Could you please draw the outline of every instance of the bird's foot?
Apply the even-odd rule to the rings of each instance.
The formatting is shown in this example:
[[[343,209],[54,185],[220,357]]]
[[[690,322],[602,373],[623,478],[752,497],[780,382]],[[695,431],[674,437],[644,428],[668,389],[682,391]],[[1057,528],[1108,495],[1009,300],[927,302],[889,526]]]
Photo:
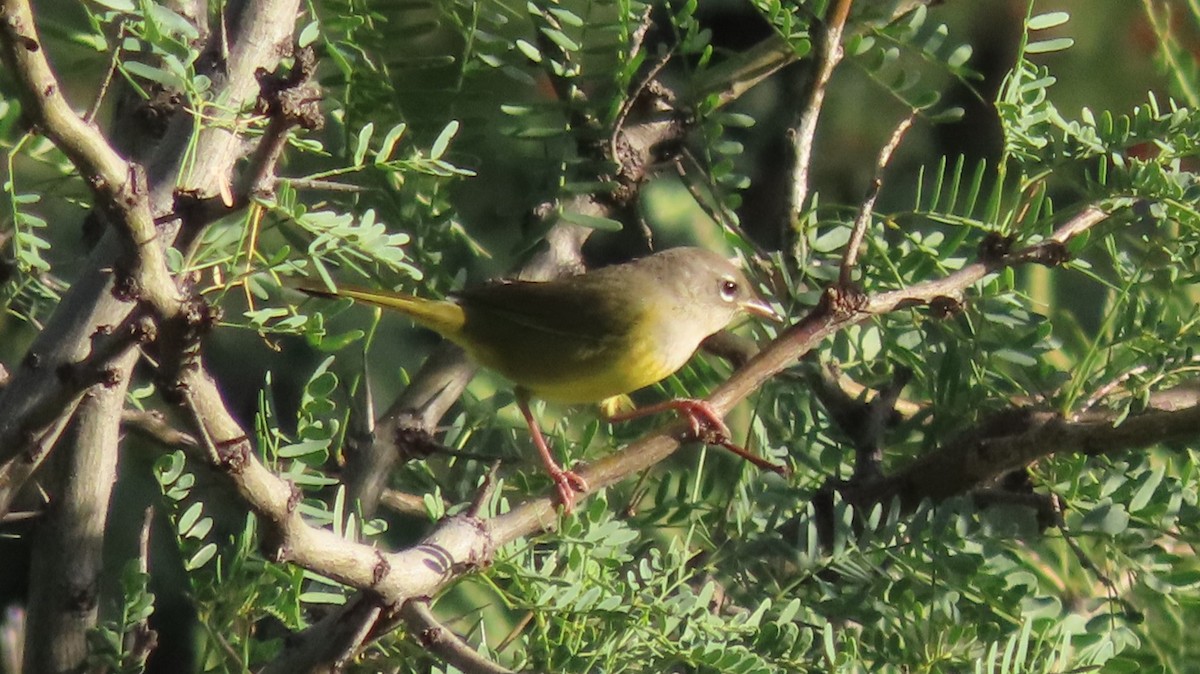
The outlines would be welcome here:
[[[697,399],[682,398],[670,401],[669,405],[680,413],[688,423],[693,437],[698,441],[708,444],[725,445],[731,442],[729,429],[709,402]]]
[[[786,478],[790,474],[790,469],[787,465],[776,464],[754,454],[732,441],[729,429],[708,401],[693,399],[679,399],[672,402],[672,406],[676,409],[687,419],[693,436],[699,441],[708,444],[720,446],[762,469],[769,470]]]
[[[589,488],[587,481],[580,475],[571,470],[558,469],[557,471],[550,471],[550,477],[554,482],[560,501],[564,507],[565,513],[569,515],[573,512],[576,497],[576,493],[588,492]]]
[[[697,441],[722,447],[761,468],[786,476],[790,474],[790,469],[786,466],[773,463],[753,454],[732,442],[730,430],[710,403],[704,400],[687,398],[679,398],[607,417],[610,422],[620,422],[669,410],[675,410],[688,422],[691,437]]]

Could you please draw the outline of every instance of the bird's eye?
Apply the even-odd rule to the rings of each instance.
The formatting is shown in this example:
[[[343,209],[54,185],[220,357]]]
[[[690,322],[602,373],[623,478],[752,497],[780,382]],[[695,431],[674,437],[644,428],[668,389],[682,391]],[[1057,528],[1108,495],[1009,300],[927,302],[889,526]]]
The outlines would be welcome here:
[[[733,301],[737,296],[739,288],[737,282],[731,279],[722,279],[720,286],[720,295],[723,300],[728,301]]]

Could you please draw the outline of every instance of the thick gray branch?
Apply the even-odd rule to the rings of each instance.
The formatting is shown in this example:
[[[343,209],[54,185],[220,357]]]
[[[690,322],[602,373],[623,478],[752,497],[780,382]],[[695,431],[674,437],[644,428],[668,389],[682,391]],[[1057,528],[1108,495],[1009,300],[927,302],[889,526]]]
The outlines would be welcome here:
[[[43,517],[33,537],[29,606],[23,669],[27,674],[53,674],[84,669],[88,657],[87,632],[96,626],[105,535],[111,493],[116,477],[118,452],[120,412],[123,406],[127,379],[123,379],[110,386],[96,385],[81,403],[61,450],[52,459],[45,486],[49,497]],[[138,357],[136,351],[127,352],[116,365],[126,374]]]

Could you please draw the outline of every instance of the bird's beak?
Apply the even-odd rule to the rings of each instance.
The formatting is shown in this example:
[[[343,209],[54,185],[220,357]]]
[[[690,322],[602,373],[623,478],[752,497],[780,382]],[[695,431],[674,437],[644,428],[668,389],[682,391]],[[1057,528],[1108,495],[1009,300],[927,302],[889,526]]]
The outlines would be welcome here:
[[[758,297],[754,297],[741,303],[741,308],[752,315],[771,320],[772,322],[782,323],[784,319],[773,307],[764,300]]]

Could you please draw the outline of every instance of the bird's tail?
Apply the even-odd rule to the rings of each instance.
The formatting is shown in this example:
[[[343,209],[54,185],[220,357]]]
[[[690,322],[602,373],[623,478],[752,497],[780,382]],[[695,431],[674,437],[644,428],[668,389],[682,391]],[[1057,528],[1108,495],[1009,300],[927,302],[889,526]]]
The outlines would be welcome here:
[[[311,284],[295,285],[298,290],[312,296],[332,298],[343,297],[397,311],[406,315],[422,326],[429,328],[452,340],[456,340],[461,333],[465,322],[464,312],[461,306],[451,301],[426,299],[404,293],[376,290],[346,285],[331,289]]]

